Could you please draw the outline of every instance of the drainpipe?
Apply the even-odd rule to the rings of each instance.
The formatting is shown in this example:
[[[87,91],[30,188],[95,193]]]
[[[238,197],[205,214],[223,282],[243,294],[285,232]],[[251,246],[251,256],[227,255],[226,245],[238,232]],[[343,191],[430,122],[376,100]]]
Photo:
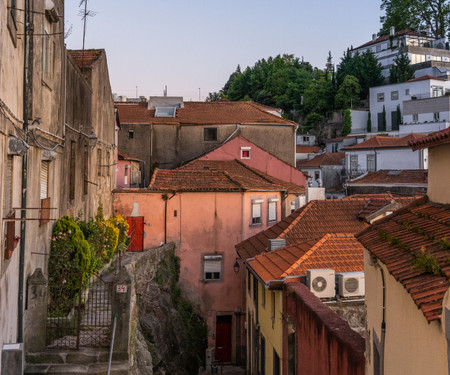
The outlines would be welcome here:
[[[28,142],[28,119],[31,114],[32,102],[32,81],[33,67],[31,63],[33,58],[32,38],[33,26],[31,17],[32,11],[32,0],[25,0],[24,24],[25,28],[24,45],[24,62],[23,105],[23,129],[25,133],[25,141]],[[26,212],[27,192],[27,174],[28,152],[26,152],[22,159],[22,174],[21,219],[20,223],[21,227],[21,234],[19,262],[18,321],[18,325],[17,342],[23,343],[23,319],[24,297],[25,254],[26,234]]]
[[[168,201],[173,198],[176,194],[174,191],[170,197],[166,194],[162,194],[162,198],[165,202],[165,206],[164,221],[164,244],[167,244],[167,209]]]

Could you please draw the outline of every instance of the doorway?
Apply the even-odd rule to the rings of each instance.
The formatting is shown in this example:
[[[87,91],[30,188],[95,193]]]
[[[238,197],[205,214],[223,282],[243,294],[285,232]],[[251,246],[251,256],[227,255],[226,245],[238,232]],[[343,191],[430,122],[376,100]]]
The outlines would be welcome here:
[[[231,362],[232,344],[232,315],[222,315],[216,317],[216,335],[215,358],[216,360],[225,363]]]

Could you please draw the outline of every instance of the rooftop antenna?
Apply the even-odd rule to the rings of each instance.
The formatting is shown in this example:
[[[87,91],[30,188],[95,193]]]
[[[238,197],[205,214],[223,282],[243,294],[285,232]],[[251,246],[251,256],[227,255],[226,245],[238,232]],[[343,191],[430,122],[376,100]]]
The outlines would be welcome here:
[[[87,17],[93,17],[98,13],[87,9],[87,6],[88,0],[81,0],[79,4],[79,8],[80,7],[84,4],[84,10],[80,10],[79,14],[82,18],[83,24],[83,37],[82,52],[83,50],[82,57],[82,65],[81,65],[83,68],[83,62],[85,46],[86,27],[87,21]]]

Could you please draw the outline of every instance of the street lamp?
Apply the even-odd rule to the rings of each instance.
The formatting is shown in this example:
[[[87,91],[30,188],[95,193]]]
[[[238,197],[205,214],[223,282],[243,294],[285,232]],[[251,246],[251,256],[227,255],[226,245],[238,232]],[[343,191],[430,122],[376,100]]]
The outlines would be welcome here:
[[[238,274],[240,269],[240,264],[239,266],[238,259],[240,258],[236,258],[234,265],[233,264],[234,271],[236,275]]]
[[[95,133],[93,129],[91,133],[88,137],[88,142],[90,147],[93,148],[96,146],[98,139],[98,138]]]

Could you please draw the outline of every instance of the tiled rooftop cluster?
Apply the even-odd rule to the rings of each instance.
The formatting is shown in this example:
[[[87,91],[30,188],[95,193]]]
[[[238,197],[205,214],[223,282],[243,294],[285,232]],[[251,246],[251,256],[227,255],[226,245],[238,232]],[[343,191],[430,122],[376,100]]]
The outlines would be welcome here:
[[[227,101],[205,102],[189,102],[184,102],[184,108],[177,108],[175,117],[155,117],[155,109],[147,109],[147,102],[135,103],[115,103],[115,106],[118,110],[121,123],[161,124],[210,125],[249,124],[257,124],[286,125],[295,126],[296,123],[282,118],[268,111],[267,108],[251,101],[235,102]]]
[[[93,67],[103,53],[104,55],[105,53],[104,49],[90,49],[86,50],[68,50],[68,53],[73,59],[79,68]]]
[[[280,180],[248,166],[237,160],[223,161],[199,160],[196,160],[186,165],[173,170],[156,169],[150,182],[149,189],[154,190],[181,191],[249,191],[254,190],[277,191],[285,191],[291,193],[304,193],[304,187]]]
[[[358,178],[356,178],[348,182],[350,184],[428,184],[428,170],[380,170],[378,171],[370,172]]]
[[[427,136],[423,134],[418,134],[412,133],[404,137],[375,136],[361,143],[346,147],[341,150],[347,151],[363,149],[388,148],[411,147],[409,142],[417,140]]]
[[[311,159],[307,160],[301,160],[297,161],[297,168],[308,167],[319,167],[325,165],[335,165],[339,166],[344,164],[345,153],[339,153],[325,153],[318,155]]]
[[[384,263],[390,272],[406,289],[429,322],[440,318],[442,311],[442,304],[444,296],[450,285],[450,208],[447,206],[431,203],[424,197],[410,205],[399,210],[391,216],[376,222],[370,227],[355,236],[367,249]],[[435,263],[434,269],[427,269],[417,265],[416,260],[425,258],[429,258],[428,262],[430,267]]]

